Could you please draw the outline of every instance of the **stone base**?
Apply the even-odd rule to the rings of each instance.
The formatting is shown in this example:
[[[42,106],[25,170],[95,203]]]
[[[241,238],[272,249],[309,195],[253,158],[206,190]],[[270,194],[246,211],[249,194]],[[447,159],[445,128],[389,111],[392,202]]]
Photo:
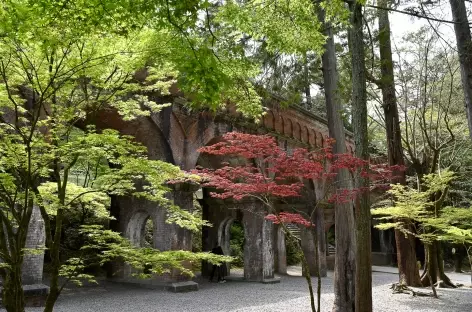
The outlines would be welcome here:
[[[25,306],[28,307],[41,307],[45,305],[46,300],[47,296],[49,293],[49,287],[43,284],[34,284],[32,285],[23,285],[23,287],[25,298]],[[3,307],[2,302],[0,298],[0,307]],[[0,287],[0,293],[2,293],[2,287]]]
[[[168,287],[167,285],[167,290],[177,293],[177,292],[181,292],[198,291],[199,287],[198,288],[198,283],[191,281],[186,281],[188,282],[183,282],[171,283]]]
[[[268,278],[262,280],[256,281],[258,280],[248,280],[243,277],[244,276],[228,276],[224,278],[228,281],[235,282],[243,282],[254,283],[271,284],[280,283],[281,279],[280,277]]]
[[[265,279],[261,282],[264,284],[275,284],[280,283],[281,279],[280,277],[276,277],[272,278]]]
[[[383,266],[390,266],[394,264],[394,258],[396,255],[392,253],[376,252],[372,252],[372,265]]]
[[[131,278],[129,279],[109,279],[110,282],[125,285],[131,285],[143,288],[150,289],[169,290],[173,292],[177,292],[198,291],[198,283],[193,281],[171,282],[159,280],[147,279],[137,279]]]

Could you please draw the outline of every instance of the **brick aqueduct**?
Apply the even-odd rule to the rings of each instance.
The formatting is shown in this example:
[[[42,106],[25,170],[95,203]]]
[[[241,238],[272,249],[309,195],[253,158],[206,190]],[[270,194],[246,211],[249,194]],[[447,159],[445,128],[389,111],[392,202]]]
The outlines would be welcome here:
[[[210,144],[226,132],[237,131],[252,133],[268,133],[274,135],[280,144],[287,149],[298,147],[322,147],[329,131],[325,120],[297,106],[281,109],[277,99],[273,98],[264,105],[269,108],[261,124],[256,124],[230,111],[225,114],[213,114],[205,111],[191,112],[182,105],[184,99],[180,97],[173,97],[171,106],[149,117],[141,117],[133,121],[123,121],[115,111],[103,111],[94,122],[99,129],[110,128],[118,130],[123,134],[131,135],[147,147],[150,158],[164,160],[174,164],[185,170],[189,170],[198,165],[208,165],[208,159],[203,159],[197,151],[200,147]],[[263,282],[273,281],[275,272],[283,274],[287,271],[284,233],[258,213],[262,208],[254,202],[226,203],[209,198],[204,191],[199,201],[203,211],[203,217],[212,223],[214,227],[204,228],[202,235],[202,249],[207,251],[218,245],[222,246],[225,253],[229,255],[230,226],[235,219],[243,224],[245,238],[244,255],[244,280]],[[191,250],[192,246],[192,234],[186,230],[165,222],[166,212],[156,204],[139,199],[127,197],[112,199],[111,214],[117,219],[110,225],[113,229],[120,232],[134,244],[139,245],[144,239],[145,222],[151,217],[153,223],[153,247],[163,251],[177,249]],[[40,284],[42,277],[43,255],[30,255],[25,261],[25,282],[29,284]],[[183,209],[192,210],[194,206],[194,190],[175,187],[169,196]],[[31,237],[27,247],[32,248],[44,244],[42,223],[39,214],[35,214],[30,226]],[[121,281],[136,282],[132,277],[132,269],[126,266],[116,264],[110,277]],[[178,274],[168,274],[147,282],[165,283],[181,281],[186,279]],[[301,231],[301,236],[305,251],[314,254],[308,231]],[[324,209],[325,231],[334,223],[334,210]],[[353,151],[353,141],[348,137],[348,151]],[[202,276],[208,276],[209,271],[207,266],[202,267]],[[316,262],[310,260],[310,266],[314,266]]]

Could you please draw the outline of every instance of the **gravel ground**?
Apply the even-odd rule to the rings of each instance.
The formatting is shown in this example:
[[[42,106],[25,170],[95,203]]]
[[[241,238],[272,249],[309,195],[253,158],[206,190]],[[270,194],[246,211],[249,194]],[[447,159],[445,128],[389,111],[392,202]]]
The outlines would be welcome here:
[[[231,311],[235,312],[264,311],[297,312],[310,311],[309,301],[305,281],[301,276],[283,276],[280,284],[266,284],[235,282],[220,284],[200,281],[200,291],[185,293],[173,293],[162,290],[153,290],[108,283],[98,287],[89,287],[67,292],[61,296],[54,311],[61,312],[115,312],[122,311],[149,312],[162,311],[168,312],[187,311],[191,312],[210,311]],[[438,289],[439,299],[428,297],[414,297],[403,294],[392,294],[389,288],[391,284],[397,281],[397,275],[391,273],[373,272],[373,301],[375,311],[415,311],[428,312],[439,311],[472,312],[472,288],[444,289]],[[322,280],[322,311],[330,311],[334,297],[332,274]],[[471,281],[468,275],[455,274],[452,279],[461,282]],[[31,308],[26,311],[36,312],[43,311],[39,308]],[[290,273],[299,274],[297,270],[292,269]]]

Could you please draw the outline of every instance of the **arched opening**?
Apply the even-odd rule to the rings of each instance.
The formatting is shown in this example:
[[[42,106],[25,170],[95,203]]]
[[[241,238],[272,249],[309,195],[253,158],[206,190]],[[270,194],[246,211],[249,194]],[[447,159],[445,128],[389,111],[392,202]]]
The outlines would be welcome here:
[[[150,248],[154,248],[154,223],[152,219],[153,218],[148,217],[144,223],[143,238],[141,241],[141,247]]]
[[[233,217],[226,217],[220,224],[218,228],[218,235],[217,246],[221,246],[224,254],[234,257],[236,259],[231,263],[226,264],[226,274],[227,276],[231,275],[241,277],[244,275],[244,255],[245,235],[244,228],[242,222],[237,219]]]
[[[127,230],[125,235],[130,241],[133,246],[140,247],[145,247],[145,243],[146,223],[154,227],[154,224],[148,213],[144,211],[137,211],[131,218],[128,223]],[[153,245],[152,240],[149,247],[153,247],[154,243]],[[151,235],[154,231],[154,228],[151,233]]]
[[[235,258],[235,261],[231,263],[232,268],[239,270],[244,270],[244,248],[245,238],[243,225],[240,221],[234,220],[229,226],[229,244],[230,246],[229,255]]]

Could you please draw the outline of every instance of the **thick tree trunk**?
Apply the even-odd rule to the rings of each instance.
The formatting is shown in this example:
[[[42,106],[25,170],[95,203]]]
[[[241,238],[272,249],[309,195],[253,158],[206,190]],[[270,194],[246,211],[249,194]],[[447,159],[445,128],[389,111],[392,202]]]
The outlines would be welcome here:
[[[351,17],[351,27],[349,36],[351,57],[352,75],[352,116],[355,147],[355,153],[358,158],[369,161],[368,138],[367,111],[366,76],[365,69],[365,57],[363,37],[363,20],[362,5],[358,2],[350,3]],[[356,231],[357,247],[356,262],[355,311],[372,311],[372,271],[371,248],[371,218],[369,196],[368,190],[369,186],[369,180],[356,173],[355,186],[356,189],[362,190],[356,200]]]
[[[390,34],[390,24],[387,10],[378,10],[379,30],[379,45],[381,65],[381,79],[378,84],[382,91],[383,107],[385,119],[386,133],[388,148],[388,155],[389,165],[393,166],[395,165],[404,166],[404,162],[402,145],[400,124],[395,89],[393,64]],[[411,234],[407,236],[396,229],[395,234],[399,275],[399,283],[411,286],[420,286],[419,271],[416,264],[415,239]],[[393,174],[397,177],[393,182],[404,184],[406,183],[404,171],[397,171]],[[388,0],[379,0],[379,6],[387,8],[390,4]]]
[[[441,250],[440,242],[436,241],[426,246],[426,258],[425,269],[423,273],[421,278],[421,282],[423,286],[430,286],[438,283],[438,286],[443,287],[456,287],[447,276],[444,271],[444,267],[443,258]]]
[[[455,22],[454,27],[456,38],[457,49],[458,51],[461,70],[461,77],[463,88],[466,112],[468,121],[470,138],[472,138],[472,41],[469,26],[465,3],[465,0],[449,0],[451,8],[453,20]]]
[[[335,203],[335,227],[336,247],[334,277],[334,293],[335,297],[333,311],[354,311],[355,306],[354,302],[355,298],[355,271],[356,261],[355,256],[356,246],[356,242],[354,222],[354,216],[352,205],[348,203]],[[322,63],[327,112],[328,125],[330,137],[335,139],[333,150],[335,154],[341,154],[346,153],[345,132],[341,116],[342,109],[338,92],[338,78],[336,68],[336,56],[332,28],[329,23],[325,23],[324,28],[324,33],[327,37],[327,41],[325,45],[325,52],[322,57]],[[339,170],[335,179],[336,189],[347,189],[351,187],[349,173],[345,170]],[[320,9],[319,14],[320,21],[324,21],[324,12]]]

